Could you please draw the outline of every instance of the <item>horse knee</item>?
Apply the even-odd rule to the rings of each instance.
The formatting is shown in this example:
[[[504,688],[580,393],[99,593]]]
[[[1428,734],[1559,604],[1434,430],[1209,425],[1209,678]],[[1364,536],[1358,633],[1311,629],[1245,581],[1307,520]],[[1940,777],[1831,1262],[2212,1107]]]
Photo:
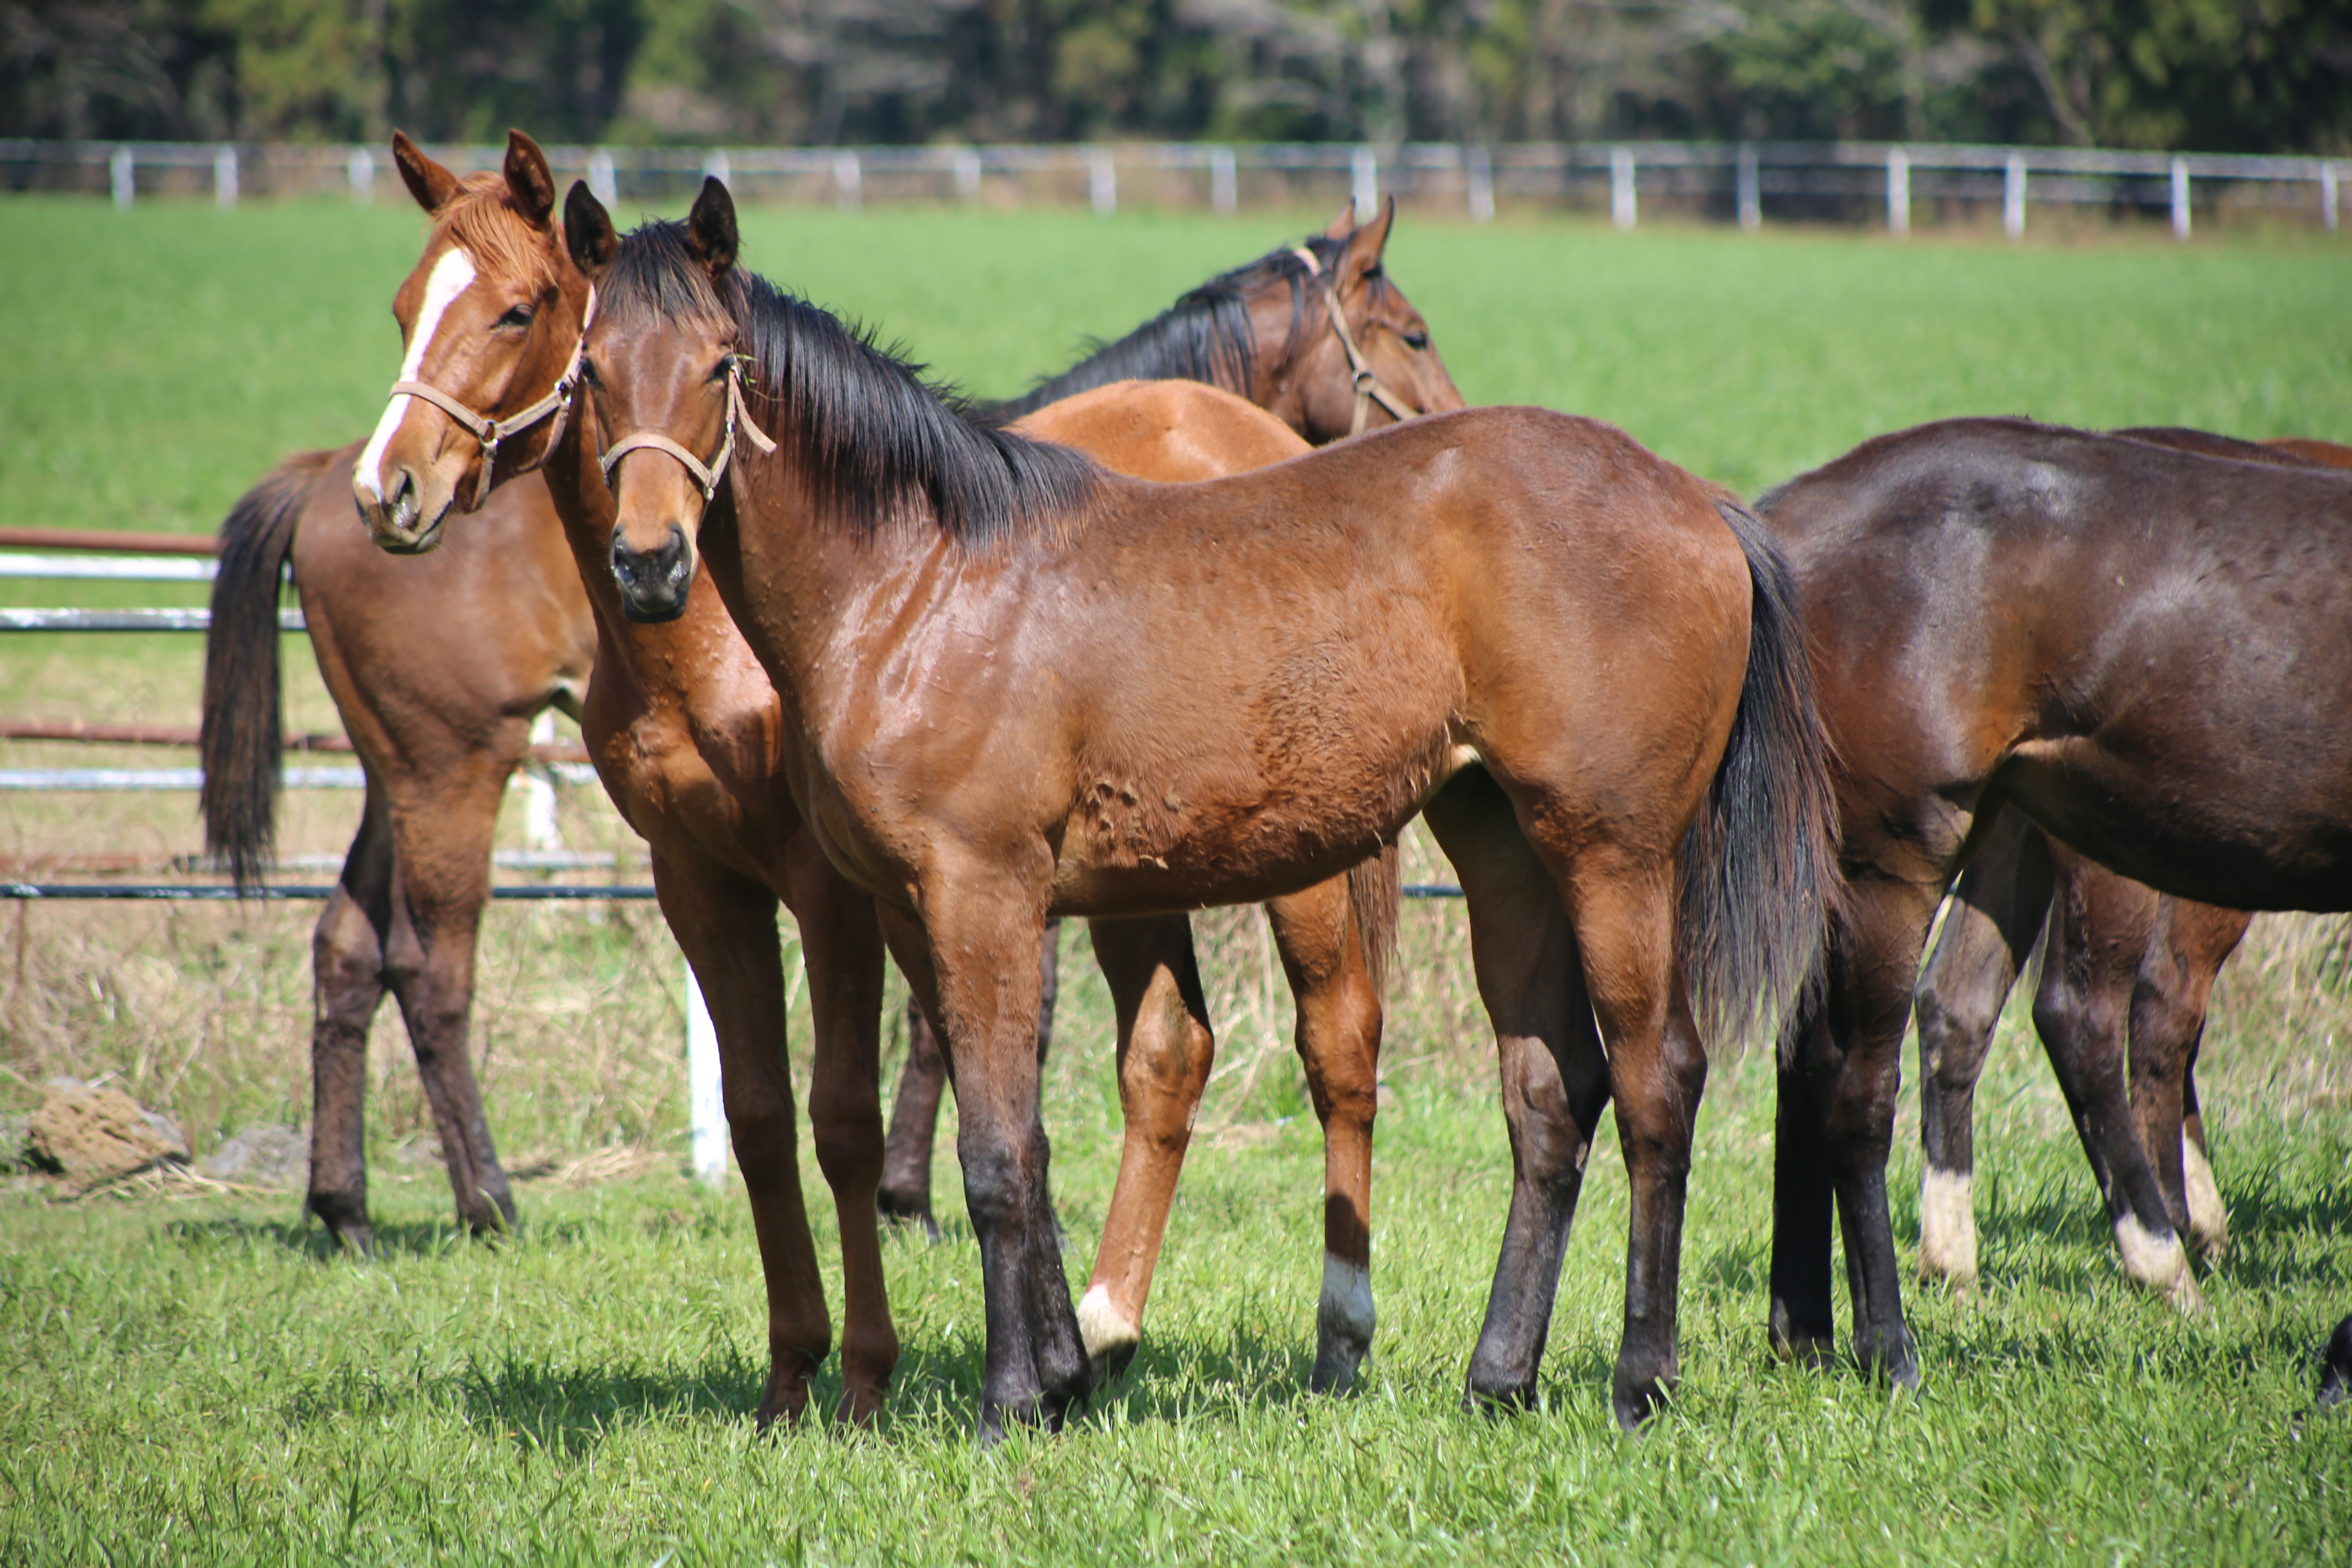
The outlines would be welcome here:
[[[819,1167],[829,1185],[837,1190],[852,1186],[880,1185],[885,1141],[878,1115],[851,1117],[813,1117],[812,1140]]]
[[[1914,1000],[1923,1072],[1945,1089],[1965,1094],[1972,1093],[1997,1026],[2002,998],[1949,992],[1930,983],[1922,983]]]

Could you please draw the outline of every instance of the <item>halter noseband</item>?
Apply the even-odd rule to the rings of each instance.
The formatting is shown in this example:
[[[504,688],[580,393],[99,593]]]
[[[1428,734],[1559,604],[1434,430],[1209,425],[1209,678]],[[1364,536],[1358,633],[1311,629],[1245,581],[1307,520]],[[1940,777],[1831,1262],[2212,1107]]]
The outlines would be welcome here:
[[[727,409],[724,437],[715,457],[709,464],[667,437],[656,432],[641,431],[629,435],[600,456],[600,466],[608,488],[616,489],[615,467],[625,455],[642,448],[664,452],[683,465],[702,492],[706,507],[711,502],[731,458],[739,426],[747,439],[762,453],[774,453],[777,444],[756,426],[744,404],[742,389],[743,355],[729,355]]]
[[[594,316],[595,298],[593,284],[587,295],[581,333],[562,373],[549,393],[523,409],[503,418],[478,414],[457,398],[423,381],[399,380],[389,389],[388,401],[405,396],[431,404],[475,437],[480,447],[480,464],[473,500],[467,510],[479,510],[490,491],[499,447],[506,438],[555,416],[540,463],[551,452],[564,432],[577,384],[586,327]]]
[[[1397,421],[1403,422],[1417,416],[1417,412],[1408,406],[1381,381],[1376,372],[1371,369],[1354,340],[1337,296],[1337,283],[1335,279],[1324,284],[1320,290],[1332,327],[1349,364],[1352,374],[1355,402],[1349,437],[1360,435],[1368,426],[1370,405],[1376,401]],[[1302,245],[1293,251],[1306,265],[1310,279],[1320,274],[1320,265],[1311,250]]]

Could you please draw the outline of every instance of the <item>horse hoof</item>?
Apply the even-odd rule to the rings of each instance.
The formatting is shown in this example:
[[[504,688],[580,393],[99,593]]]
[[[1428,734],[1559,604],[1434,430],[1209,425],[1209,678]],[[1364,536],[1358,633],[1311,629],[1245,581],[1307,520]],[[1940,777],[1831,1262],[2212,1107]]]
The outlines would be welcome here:
[[[1465,1412],[1496,1417],[1519,1415],[1532,1409],[1536,1402],[1536,1386],[1533,1379],[1506,1381],[1482,1379],[1475,1371],[1466,1382],[1462,1405]]]
[[[1657,1380],[1645,1380],[1631,1385],[1612,1389],[1612,1408],[1621,1431],[1638,1436],[1645,1433],[1651,1424],[1671,1403],[1670,1390]]]
[[[1867,1373],[1893,1386],[1916,1394],[1922,1384],[1916,1352],[1906,1332],[1899,1329],[1880,1336],[1874,1343],[1866,1344],[1857,1340],[1856,1361]]]
[[[2322,1352],[2322,1377],[2316,1399],[2319,1408],[2332,1408],[2352,1399],[2352,1317],[2348,1317],[2339,1323]]]
[[[1833,1331],[1826,1325],[1817,1328],[1798,1326],[1783,1304],[1775,1302],[1767,1331],[1773,1353],[1781,1360],[1812,1370],[1822,1370],[1834,1363],[1836,1356]]]
[[[877,1210],[884,1220],[898,1227],[910,1227],[919,1230],[927,1243],[936,1245],[940,1239],[940,1229],[933,1216],[928,1198],[897,1195],[886,1189],[878,1194]]]

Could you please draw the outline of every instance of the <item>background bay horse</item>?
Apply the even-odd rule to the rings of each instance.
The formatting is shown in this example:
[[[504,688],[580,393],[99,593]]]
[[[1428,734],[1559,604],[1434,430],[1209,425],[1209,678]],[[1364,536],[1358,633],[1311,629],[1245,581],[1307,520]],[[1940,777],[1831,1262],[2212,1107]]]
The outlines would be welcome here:
[[[1933,953],[1914,994],[1919,1030],[1923,1145],[1919,1261],[1922,1273],[1969,1289],[1978,1275],[1972,1199],[1973,1094],[2002,1005],[2039,936],[2045,947],[2033,1017],[2105,1202],[2127,1277],[2191,1308],[2200,1301],[2179,1237],[2213,1258],[2227,1245],[2226,1215],[2212,1171],[2193,1074],[2213,981],[2249,926],[2246,913],[2162,896],[2053,843],[2014,813],[2000,813],[1959,878]],[[2147,427],[2112,434],[2226,460],[2352,467],[2352,449],[2316,442],[2256,444],[2194,430]]]
[[[1877,439],[1768,495],[1759,506],[1789,555],[1803,597],[1822,705],[1838,759],[1844,898],[1826,949],[1826,982],[1783,1033],[1770,1331],[1784,1352],[1817,1359],[1831,1352],[1830,1222],[1832,1199],[1843,1227],[1859,1359],[1901,1382],[1916,1381],[1916,1352],[1904,1319],[1885,1187],[1902,1029],[1927,925],[1950,878],[2006,808],[2117,873],[2174,895],[2234,909],[2342,910],[2352,902],[2352,477],[2226,459],[2012,420],[1949,420]]]
[[[610,572],[611,500],[590,448],[568,421],[527,439],[552,443],[546,477],[596,613],[600,643],[582,725],[606,787],[650,847],[664,911],[701,981],[719,1036],[730,1121],[761,1236],[771,1303],[772,1375],[761,1418],[797,1413],[831,1337],[798,1184],[792,1089],[782,1049],[784,996],[773,916],[780,897],[800,915],[817,1041],[812,1109],[818,1155],[840,1209],[849,1301],[844,1356],[848,1412],[864,1416],[877,1408],[897,1354],[873,1233],[880,1134],[874,1122],[880,948],[866,895],[842,883],[803,828],[782,774],[790,721],[711,591],[679,625],[637,626],[622,614]],[[437,395],[381,443],[375,483],[361,479],[361,508],[388,546],[410,551],[439,542],[446,512],[399,506],[396,497],[462,495],[476,454],[450,434],[449,406],[542,396],[553,384],[512,373],[534,334],[576,338],[587,292],[551,220],[552,186],[535,146],[519,140],[504,176],[462,182],[402,141],[395,153],[443,231],[504,226],[497,245],[429,244],[398,305],[410,338],[411,379]],[[1326,1387],[1350,1377],[1372,1331],[1368,1268],[1370,1147],[1380,1008],[1379,965],[1395,905],[1394,883],[1334,880],[1276,902],[1276,941],[1299,993],[1300,1049],[1327,1129],[1330,1253],[1318,1325],[1318,1381]],[[1095,938],[1118,1005],[1127,1148],[1088,1302],[1088,1352],[1107,1363],[1131,1352],[1212,1045],[1186,921],[1180,916],[1103,923]],[[1192,383],[1107,386],[1032,415],[1023,427],[1078,443],[1116,467],[1166,479],[1213,476],[1306,450],[1288,426],[1242,400]],[[428,344],[417,300],[454,269],[468,281],[448,293]],[[506,336],[505,322],[528,310],[530,333]]]
[[[1433,416],[1241,477],[1179,488],[1123,480],[1073,452],[971,423],[838,321],[737,269],[733,204],[711,180],[685,225],[650,224],[623,243],[583,185],[566,205],[567,239],[600,298],[583,346],[581,379],[616,491],[611,567],[630,616],[661,621],[687,613],[703,561],[794,721],[793,794],[833,860],[875,895],[893,952],[945,1037],[958,1087],[966,1194],[982,1248],[988,1332],[981,1428],[1061,1416],[1092,1380],[1054,1244],[1034,1041],[1038,946],[1049,914],[1128,915],[1258,899],[1310,885],[1366,857],[1423,807],[1465,884],[1482,993],[1496,1021],[1515,1163],[1513,1203],[1468,1397],[1510,1405],[1531,1398],[1574,1198],[1601,1108],[1613,1097],[1633,1189],[1625,1329],[1612,1399],[1621,1422],[1639,1422],[1673,1382],[1680,1221],[1704,1054],[1693,1013],[1743,1018],[1809,965],[1830,838],[1826,768],[1773,551],[1736,502],[1601,425],[1522,408]]]
[[[282,740],[277,600],[290,563],[322,676],[370,783],[361,826],[314,935],[313,1110],[308,1207],[347,1246],[371,1248],[364,1163],[365,1037],[387,986],[401,1005],[461,1218],[478,1231],[510,1223],[514,1205],[487,1127],[467,1047],[477,931],[490,884],[489,847],[506,781],[526,755],[530,721],[551,704],[576,715],[595,645],[594,624],[554,510],[537,477],[495,485],[453,549],[404,565],[365,543],[347,510],[357,447],[289,459],[238,501],[223,523],[203,709],[204,812],[208,847],[245,884],[260,877],[269,858]],[[1419,409],[1460,406],[1421,321],[1380,266],[1392,209],[1365,234],[1324,235],[1211,281],[1123,342],[1125,374],[1177,375],[1202,366],[1234,388],[1285,396],[1299,421],[1349,396],[1349,354],[1324,353],[1338,332],[1304,283],[1311,258],[1379,383]],[[469,255],[516,259],[488,205],[456,208],[435,239],[469,242]],[[928,1213],[930,1121],[908,1119],[894,1169],[920,1171],[905,1202]],[[407,138],[395,135],[395,163],[427,211],[445,195]],[[547,445],[543,423],[501,443],[494,480],[529,468]],[[415,510],[482,494],[478,463],[431,492],[394,489]],[[901,1101],[937,1110],[939,1066],[916,1052]],[[530,181],[537,148],[510,132],[504,188]],[[551,385],[568,345],[543,333],[533,342],[559,357],[536,368]],[[518,413],[536,400],[538,387],[503,405]],[[480,442],[452,426],[459,455]]]

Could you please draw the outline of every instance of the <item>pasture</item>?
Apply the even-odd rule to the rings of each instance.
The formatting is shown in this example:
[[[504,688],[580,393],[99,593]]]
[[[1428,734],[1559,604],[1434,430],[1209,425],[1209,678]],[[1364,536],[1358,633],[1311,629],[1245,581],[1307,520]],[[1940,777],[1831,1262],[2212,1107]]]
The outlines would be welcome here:
[[[1288,1012],[1254,911],[1203,919],[1221,1050],[1135,1366],[1067,1436],[971,1449],[982,1338],[977,1263],[949,1160],[941,1161],[942,1246],[898,1236],[885,1254],[906,1358],[879,1429],[751,1433],[764,1358],[752,1237],[740,1198],[684,1183],[677,961],[649,909],[493,911],[475,1030],[493,1127],[520,1184],[521,1230],[494,1247],[455,1233],[397,1023],[379,1023],[372,1073],[382,1260],[340,1262],[285,1194],[177,1189],[60,1203],[28,1181],[0,1195],[0,1557],[21,1562],[310,1560],[852,1561],[1456,1560],[2305,1562],[2339,1559],[2352,1535],[2352,1423],[2306,1409],[2311,1347],[2352,1302],[2352,1107],[2339,1043],[2352,1025],[2340,922],[2266,920],[2222,983],[2202,1087],[2236,1246],[2205,1280],[2211,1315],[2186,1321],[2123,1284],[2064,1110],[2015,1007],[1979,1097],[1980,1293],[1909,1288],[1928,1386],[1921,1398],[1774,1363],[1763,1342],[1773,1081],[1764,1053],[1722,1054],[1702,1111],[1685,1249],[1681,1396],[1644,1439],[1620,1438],[1607,1415],[1627,1212],[1612,1130],[1604,1132],[1564,1272],[1539,1411],[1496,1422],[1455,1408],[1507,1192],[1507,1161],[1457,907],[1409,907],[1391,1013],[1373,1201],[1380,1330],[1366,1390],[1339,1402],[1304,1394],[1319,1260],[1319,1140],[1287,1047]],[[2053,244],[1511,223],[1482,229],[1405,215],[1389,258],[1473,402],[1534,401],[1612,419],[1673,458],[1750,493],[1881,431],[1944,414],[2017,412],[2089,426],[2176,422],[2245,436],[2352,433],[2352,282],[2338,247],[2301,233],[2195,245],[2090,232]],[[398,355],[386,306],[419,236],[411,210],[319,205],[209,207],[11,200],[0,230],[0,521],[202,532],[282,452],[364,434]],[[179,1117],[200,1150],[247,1121],[302,1117],[310,910],[18,909],[8,915],[0,1111],[28,1108],[51,1073],[104,1074]],[[905,342],[978,394],[1000,395],[1329,215],[1230,218],[909,211],[747,213],[750,264]],[[0,648],[0,714],[192,723],[194,639],[17,637]],[[1045,1109],[1074,1271],[1090,1256],[1117,1158],[1108,1000],[1073,931]],[[196,847],[184,797],[6,798],[9,856]],[[309,794],[291,805],[289,850],[339,850],[353,797]],[[162,589],[7,584],[12,603],[164,602]],[[1906,1113],[1895,1158],[1896,1237],[1916,1239],[1916,1121]],[[626,852],[626,832],[583,790],[566,807],[570,840]],[[294,728],[333,728],[314,682],[295,689]],[[58,749],[9,742],[8,765],[58,765]],[[1416,843],[1408,878],[1444,874]]]

